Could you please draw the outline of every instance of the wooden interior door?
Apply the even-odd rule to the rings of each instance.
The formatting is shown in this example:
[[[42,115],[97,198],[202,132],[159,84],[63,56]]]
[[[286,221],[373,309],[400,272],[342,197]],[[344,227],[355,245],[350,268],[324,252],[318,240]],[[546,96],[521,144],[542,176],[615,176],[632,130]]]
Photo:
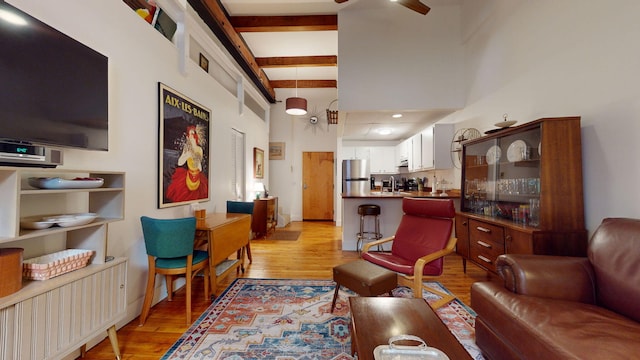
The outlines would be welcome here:
[[[303,176],[302,180],[303,194],[303,220],[333,220],[334,200],[334,152],[303,152],[303,162],[302,166]]]

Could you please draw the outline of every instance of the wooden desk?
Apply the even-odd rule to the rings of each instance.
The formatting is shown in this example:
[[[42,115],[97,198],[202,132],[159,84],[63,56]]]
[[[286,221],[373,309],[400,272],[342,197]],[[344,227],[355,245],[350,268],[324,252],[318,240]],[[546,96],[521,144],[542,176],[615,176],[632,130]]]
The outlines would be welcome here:
[[[233,254],[244,248],[249,242],[249,237],[251,226],[251,215],[238,213],[212,213],[207,215],[206,219],[202,222],[197,222],[196,230],[206,232],[206,239],[209,254],[211,291],[212,295],[216,295],[217,284],[217,280],[229,274],[232,270],[240,268],[244,266],[244,251],[242,251],[239,259],[227,259]]]
[[[387,345],[389,338],[403,334],[414,335],[419,337],[426,342],[428,346],[437,348],[444,352],[451,359],[472,359],[469,354],[448,329],[427,303],[424,299],[414,298],[370,297],[350,297],[352,353],[357,352],[359,360],[374,360],[373,351],[379,345]]]

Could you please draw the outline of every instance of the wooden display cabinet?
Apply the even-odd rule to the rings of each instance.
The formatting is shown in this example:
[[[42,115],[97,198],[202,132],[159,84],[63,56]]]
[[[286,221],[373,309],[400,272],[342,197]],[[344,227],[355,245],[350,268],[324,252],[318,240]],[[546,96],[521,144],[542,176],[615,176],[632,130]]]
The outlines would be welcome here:
[[[254,199],[254,208],[252,216],[252,231],[254,234],[254,238],[267,237],[271,231],[274,231],[277,224],[277,217],[278,197],[269,197],[267,198]]]
[[[461,201],[456,223],[456,232],[458,239],[457,253],[462,256],[465,269],[467,259],[490,271],[495,272],[495,260],[500,254],[511,253],[586,256],[587,233],[584,227],[583,192],[580,117],[541,118],[516,127],[504,129],[486,136],[464,142],[462,152]]]

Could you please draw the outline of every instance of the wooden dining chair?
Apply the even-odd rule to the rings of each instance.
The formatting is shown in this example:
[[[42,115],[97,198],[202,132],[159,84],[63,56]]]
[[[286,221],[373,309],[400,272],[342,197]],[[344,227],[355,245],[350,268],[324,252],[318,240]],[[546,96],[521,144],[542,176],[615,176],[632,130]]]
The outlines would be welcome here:
[[[249,214],[253,216],[254,202],[230,201],[232,200],[226,202],[226,207],[227,213],[240,213]],[[251,232],[248,236],[249,236],[249,241],[243,250],[245,251],[250,264],[252,263],[252,258],[250,244],[253,237]],[[238,254],[238,258],[240,258],[243,254]],[[243,273],[245,268],[242,268]]]
[[[193,277],[201,271],[205,274],[204,285],[205,299],[209,299],[209,258],[208,251],[194,250],[194,240],[197,220],[193,217],[174,219],[155,219],[143,216],[141,221],[149,268],[147,284],[139,326],[144,325],[150,310],[155,290],[155,274],[165,275],[168,298],[171,302],[173,295],[173,281],[175,276],[181,275],[185,276],[186,284],[186,323],[191,324],[191,293]]]

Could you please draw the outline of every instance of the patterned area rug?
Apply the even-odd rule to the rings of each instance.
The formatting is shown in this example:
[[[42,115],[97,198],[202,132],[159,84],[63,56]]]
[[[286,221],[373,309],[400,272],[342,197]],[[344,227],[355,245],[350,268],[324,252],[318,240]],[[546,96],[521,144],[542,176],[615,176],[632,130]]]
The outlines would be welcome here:
[[[335,283],[331,280],[242,279],[233,282],[166,353],[161,359],[277,359],[281,360],[334,359],[353,359],[350,354],[349,314],[348,297],[356,294],[342,287],[333,315],[330,310]],[[474,359],[483,359],[474,342],[474,327],[475,312],[457,300],[436,311],[443,321],[466,348]],[[400,297],[412,297],[412,292],[410,288],[398,287],[392,295]],[[437,300],[438,296],[424,291],[427,301]],[[428,284],[447,291],[442,285],[435,281]]]

